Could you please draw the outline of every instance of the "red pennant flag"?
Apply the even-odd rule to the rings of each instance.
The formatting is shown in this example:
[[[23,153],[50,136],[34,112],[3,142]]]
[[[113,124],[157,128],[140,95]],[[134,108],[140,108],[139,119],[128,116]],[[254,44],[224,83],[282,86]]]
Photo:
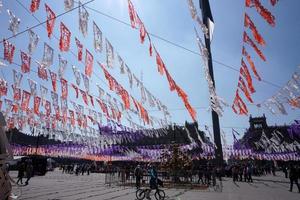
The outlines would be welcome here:
[[[87,116],[88,118],[91,122],[92,123],[94,124],[94,119],[92,118],[93,117],[89,115]]]
[[[149,118],[147,110],[143,107],[141,103],[138,103],[141,116],[141,117],[145,123],[149,124],[150,120],[149,122]]]
[[[246,7],[250,7],[252,2],[252,0],[245,0],[245,5]]]
[[[164,74],[165,67],[164,63],[161,58],[159,54],[156,49],[157,48],[154,48],[156,55],[156,61],[159,73],[162,75]]]
[[[46,20],[47,29],[48,37],[50,38],[52,34],[55,22],[56,16],[55,14],[50,7],[46,4],[45,5],[47,16],[47,22]]]
[[[22,60],[21,69],[22,73],[26,73],[30,72],[31,58],[30,56],[22,51],[21,52],[21,62]]]
[[[114,91],[117,86],[116,87],[116,83],[114,79],[113,78],[105,68],[105,66],[101,63],[98,62],[98,63],[102,69],[104,73],[106,79],[109,83],[109,86],[110,90]]]
[[[87,128],[87,116],[85,115],[83,115],[83,123],[82,124],[83,128]]]
[[[122,89],[120,92],[121,97],[125,107],[125,109],[130,109],[130,98],[129,100],[130,97],[128,93],[125,89]]]
[[[232,106],[233,111],[237,114],[243,115],[247,115],[248,114],[248,110],[245,103],[243,101],[239,95],[239,93],[237,89],[236,94],[233,105]],[[236,110],[236,107],[238,107],[239,111]]]
[[[133,101],[135,107],[138,112],[139,110],[138,102],[132,97],[131,97]]]
[[[239,77],[238,87],[242,90],[249,102],[253,103],[253,101],[250,94],[244,81],[242,78],[243,77]]]
[[[93,55],[86,49],[85,64],[85,75],[89,76],[90,78],[93,70]]]
[[[88,105],[88,101],[86,92],[80,89],[80,92],[84,101],[85,104]]]
[[[183,100],[185,106],[193,120],[194,121],[196,122],[197,120],[197,112],[195,110],[190,104],[188,100],[188,96],[187,95],[179,86],[175,84],[175,86],[178,96],[181,97],[182,101]]]
[[[49,117],[51,113],[51,103],[48,101],[46,101],[45,104],[46,116]]]
[[[82,61],[82,57],[83,51],[82,53],[83,49],[83,46],[79,40],[75,37],[76,44],[78,49],[78,56],[77,54],[78,61]]]
[[[252,40],[247,34],[248,33],[244,32],[243,39],[244,42],[249,44],[249,45],[253,47],[256,52],[263,61],[266,61],[266,59],[262,52],[260,50]]]
[[[107,105],[101,100],[100,99],[96,99],[103,113],[109,118],[110,118],[108,111]]]
[[[60,111],[59,106],[54,106],[55,114],[56,120],[60,120]]]
[[[270,1],[273,7],[274,6],[278,3],[278,1],[280,0],[270,0]]]
[[[249,27],[252,32],[253,35],[258,44],[263,45],[261,46],[265,46],[265,42],[264,40],[257,30],[256,26],[255,25],[248,15],[246,14],[248,13],[245,13],[244,24],[245,27]]]
[[[20,88],[16,88],[13,84],[12,86],[13,90],[13,95],[14,101],[20,101],[21,99],[21,89]]]
[[[42,66],[43,65],[38,65],[38,74],[39,78],[44,79],[42,80],[47,80],[48,82],[48,78],[47,71],[46,67]]]
[[[13,60],[14,55],[15,47],[13,44],[6,40],[3,40],[4,50],[4,59],[8,61],[10,64],[14,61]]]
[[[149,42],[149,53],[151,57],[153,52],[151,39],[148,32],[146,32]]]
[[[74,127],[75,125],[75,116],[74,111],[70,110],[69,110],[70,120],[72,126]]]
[[[77,122],[79,127],[83,126],[82,125],[81,114],[80,113],[76,113],[77,115]]]
[[[32,0],[31,2],[30,11],[33,13],[37,10],[39,9],[40,1],[41,0]]]
[[[67,109],[62,109],[62,120],[63,124],[66,124],[67,120]]]
[[[71,33],[67,27],[61,22],[60,27],[60,31],[61,35],[60,36],[59,47],[61,51],[68,51],[70,47],[70,43]]]
[[[256,78],[260,81],[261,81],[261,78],[258,73],[254,64],[254,63],[251,58],[247,51],[246,51],[244,47],[243,46],[242,53],[246,58],[248,62],[249,63],[252,70]]]
[[[61,83],[62,97],[63,99],[67,99],[68,93],[68,91],[67,80],[66,80],[62,78],[61,79]]]
[[[56,85],[57,81],[57,74],[49,70],[52,83],[53,91],[56,92],[57,90],[57,83]]]
[[[19,107],[20,106],[16,103],[15,102],[12,106],[12,112],[14,113],[18,113]]]
[[[92,106],[94,107],[94,103],[93,96],[91,95],[89,95]]]
[[[2,81],[0,78],[0,97],[8,95],[7,94],[8,86],[7,87],[7,82],[6,81],[2,79]]]
[[[176,88],[176,83],[175,82],[167,70],[165,69],[166,74],[168,82],[169,82],[169,86],[171,91],[174,91]]]
[[[142,22],[138,16],[137,17],[138,22],[140,29],[139,27],[140,35],[140,39],[142,44],[143,44],[147,33],[146,29],[143,22]]]
[[[136,28],[137,23],[138,25],[137,20],[137,14],[131,1],[129,0],[128,0],[128,4],[129,14],[131,25],[132,28]]]
[[[263,6],[260,1],[261,0],[252,0],[254,3],[255,7],[257,11],[266,21],[268,23],[273,27],[275,26],[275,18],[271,13],[271,12],[264,7]]]
[[[119,110],[117,116],[118,123],[119,122],[120,124],[121,120],[122,114]]]
[[[192,108],[192,107],[188,101],[187,101],[183,103],[185,104],[185,106],[187,109],[194,122],[198,121],[197,120],[196,116],[197,114],[194,108]]]
[[[34,99],[34,113],[37,115],[39,115],[40,111],[39,113],[40,102],[41,104],[41,98],[37,96],[35,96]]]
[[[300,108],[300,96],[292,99],[288,99],[288,103],[294,108]]]
[[[241,66],[242,65],[240,69],[240,75],[247,81],[248,87],[251,93],[254,93],[255,91],[254,87],[253,86],[252,79],[247,67],[247,66],[243,60],[242,58],[241,62]]]
[[[79,94],[79,91],[77,90],[79,90],[77,86],[73,84],[71,84],[73,88],[74,89],[76,94],[76,98],[78,98]]]
[[[51,122],[52,122],[51,124],[52,126],[51,125],[52,129],[56,129],[57,120],[56,120],[55,116],[52,116],[52,118]]]
[[[21,109],[24,111],[26,111],[28,108],[31,95],[31,93],[27,91],[23,90],[22,98]]]
[[[176,86],[176,90],[178,94],[184,101],[188,99],[188,97],[186,93],[177,85]]]
[[[149,48],[149,53],[151,57],[153,53],[152,47],[152,43],[150,41]]]

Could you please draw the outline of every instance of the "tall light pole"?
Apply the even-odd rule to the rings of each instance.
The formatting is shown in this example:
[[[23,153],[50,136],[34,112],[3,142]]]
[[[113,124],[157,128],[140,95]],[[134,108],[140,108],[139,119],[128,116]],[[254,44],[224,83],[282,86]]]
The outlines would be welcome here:
[[[221,140],[220,129],[219,118],[217,113],[213,110],[212,111],[212,120],[214,136],[215,148],[215,155],[217,164],[219,165],[223,164],[223,156]],[[200,6],[201,11],[202,9],[202,18],[203,22],[206,26],[210,32],[212,28],[211,26],[213,22],[213,18],[211,12],[210,6],[209,4],[209,0],[199,0]],[[209,37],[204,37],[205,39],[205,44],[208,51],[208,65],[209,73],[211,77],[214,86],[215,88],[215,83],[213,70],[212,57],[210,45],[212,35],[208,33]]]

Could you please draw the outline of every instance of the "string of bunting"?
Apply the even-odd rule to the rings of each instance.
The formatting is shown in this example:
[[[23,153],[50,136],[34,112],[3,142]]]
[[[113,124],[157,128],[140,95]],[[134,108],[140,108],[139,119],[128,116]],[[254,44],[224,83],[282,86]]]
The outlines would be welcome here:
[[[169,83],[170,90],[172,91],[176,91],[178,95],[182,100],[191,117],[194,121],[197,121],[197,114],[195,110],[190,104],[188,98],[188,97],[184,91],[178,86],[172,77],[167,69],[165,64],[162,59],[158,51],[155,47],[151,40],[151,38],[144,24],[137,13],[132,2],[128,0],[128,9],[131,26],[132,28],[136,29],[138,28],[140,32],[140,40],[143,45],[144,42],[146,37],[148,38],[149,46],[149,53],[151,57],[153,53],[153,49],[154,49],[156,58],[156,62],[158,70],[158,72],[162,75],[166,74],[165,75]]]
[[[246,49],[246,45],[251,46],[256,53],[261,59],[262,61],[266,62],[266,58],[262,51],[258,48],[257,44],[263,47],[267,44],[264,39],[259,32],[255,24],[246,12],[244,15],[244,28],[243,37],[242,54],[240,71],[237,88],[235,93],[235,97],[233,101],[232,108],[234,112],[239,115],[247,115],[248,111],[247,107],[240,95],[240,92],[242,92],[250,103],[254,102],[251,96],[256,91],[253,85],[253,81],[247,65],[244,59],[245,57],[253,73],[255,78],[259,81],[261,81],[261,78],[252,59],[250,55]],[[261,4],[260,0],[245,0],[245,5],[248,9],[254,7],[261,16],[270,26],[275,27],[275,18],[270,11]],[[275,6],[278,0],[270,0],[272,6]],[[246,31],[246,29],[250,30],[254,40],[250,37]]]
[[[272,114],[282,114],[287,115],[287,111],[285,107],[285,104],[289,105],[293,109],[300,109],[300,67],[298,67],[298,71],[294,72],[290,80],[275,94],[271,97],[259,104],[257,104],[257,107],[265,106]]]
[[[30,112],[26,114],[29,114],[33,110],[26,110],[29,105],[31,95],[35,96],[34,97],[34,110],[33,108],[35,114],[39,113],[40,115],[39,108],[40,104],[44,105],[46,114],[45,112],[46,117],[49,117],[51,113],[51,103],[44,99],[46,94],[48,93],[48,89],[41,85],[41,93],[42,97],[36,96],[36,83],[30,81],[31,93],[23,89],[22,98],[20,97],[21,95],[20,88],[13,87],[14,91],[14,101],[22,100],[21,105],[21,110],[24,112]],[[53,64],[53,58],[54,50],[46,43],[44,43],[44,51],[43,58],[41,62],[37,62],[38,66],[38,72],[39,77],[45,80],[48,80],[47,70],[46,67]],[[58,73],[62,87],[62,102],[66,105],[66,99],[68,95],[68,84],[67,80],[63,79],[63,75],[67,64],[67,61],[60,56],[59,57],[59,69]],[[61,36],[59,45],[61,50],[67,51],[70,44],[70,31],[65,31],[65,26],[61,21]],[[13,62],[13,57],[15,49],[14,45],[5,40],[4,45],[4,59],[11,63]],[[31,60],[31,56],[22,51],[21,52],[21,57],[22,63],[21,67],[22,73],[28,73],[30,70]],[[40,38],[31,30],[29,32],[30,38],[30,42],[28,48],[31,54],[35,49]],[[53,102],[56,102],[57,98],[57,95],[54,95],[57,89],[56,85],[56,81],[57,77],[55,73],[49,70],[50,75],[54,92],[50,94],[53,96]],[[21,81],[20,74],[14,71],[15,82],[15,86],[19,86]],[[67,106],[62,106],[63,112],[63,122],[65,123],[67,120]],[[2,91],[2,96],[7,94],[7,84],[3,79]],[[7,108],[12,107],[17,108],[17,106],[14,106],[11,100],[6,99]],[[74,125],[74,111],[70,111],[70,117],[71,125]],[[81,92],[85,103],[86,103],[86,92]],[[55,111],[55,117],[59,118],[57,114],[58,106],[56,106]],[[25,116],[19,116],[24,120],[20,122],[21,126],[24,121]],[[75,105],[81,108],[77,110],[83,111],[83,106]],[[78,119],[78,124],[81,124],[82,119]],[[39,115],[40,119],[45,118],[45,116]],[[83,74],[82,75],[84,80],[88,80]],[[7,121],[17,121],[11,118]],[[77,112],[78,115],[82,115],[82,112]],[[85,83],[86,90],[88,91],[88,87]],[[7,115],[10,110],[11,109],[7,109]],[[86,116],[82,116],[85,118],[83,121],[85,122]],[[18,110],[14,110],[16,115],[17,111]],[[48,9],[52,10],[51,9],[48,5]],[[32,122],[32,119],[27,120]],[[91,97],[91,104],[93,102]],[[93,118],[90,115],[89,118]],[[36,125],[35,123],[30,125]],[[48,26],[47,29],[48,32]]]
[[[210,108],[216,112],[219,116],[222,116],[224,111],[222,106],[228,106],[226,102],[220,97],[217,94],[211,77],[209,71],[208,63],[209,57],[209,53],[207,49],[200,38],[196,28],[194,28],[196,36],[197,44],[199,48],[202,59],[204,64],[203,67],[206,80],[208,84],[210,104]],[[192,19],[195,20],[196,24],[200,27],[201,30],[204,35],[204,37],[211,40],[212,39],[212,35],[210,31],[202,21],[199,16],[195,7],[193,0],[187,0],[188,5]]]

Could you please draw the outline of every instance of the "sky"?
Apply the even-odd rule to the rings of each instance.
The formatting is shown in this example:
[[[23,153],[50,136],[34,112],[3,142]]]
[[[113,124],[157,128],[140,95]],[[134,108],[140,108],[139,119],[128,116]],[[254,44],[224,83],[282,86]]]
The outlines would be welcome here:
[[[222,1],[210,0],[211,8],[215,23],[215,29],[213,39],[211,44],[213,60],[219,62],[213,62],[217,94],[231,106],[237,88],[238,72],[218,63],[220,62],[238,70],[240,66],[242,46],[242,37],[244,29],[244,12],[248,13],[266,42],[266,47],[259,46],[267,58],[267,62],[262,62],[250,46],[245,46],[256,65],[257,69],[263,80],[282,87],[289,80],[299,64],[300,37],[298,37],[300,26],[299,1],[289,0],[280,0],[274,8],[268,0],[261,0],[262,4],[274,14],[276,21],[276,26],[272,27],[260,16],[254,8],[245,8],[243,0],[226,0]],[[72,53],[78,53],[74,38],[75,36],[84,43],[84,48],[91,50],[95,56],[96,60],[105,63],[105,52],[97,53],[93,51],[93,40],[92,21],[95,21],[103,33],[103,36],[109,40],[118,54],[120,54],[133,73],[143,80],[144,86],[156,97],[169,108],[173,123],[182,124],[186,121],[192,121],[183,103],[176,93],[169,90],[169,85],[165,76],[161,76],[157,70],[155,58],[149,56],[147,39],[144,44],[140,44],[139,32],[119,21],[129,23],[127,0],[97,0],[87,5],[89,16],[88,36],[83,37],[78,27],[78,10],[74,10],[56,19],[54,30],[54,37],[48,39],[45,26],[39,26],[33,29],[40,37],[40,41],[36,50],[33,55],[34,60],[41,60],[44,41],[55,49],[55,64],[49,68],[56,72],[58,63],[58,41],[55,36],[59,38],[59,25],[61,21],[72,31],[71,52],[61,53],[69,62],[65,75],[66,79],[71,82],[75,82],[71,65],[75,65],[84,73],[84,65],[78,62]],[[160,37],[151,37],[168,70],[177,84],[187,93],[190,103],[197,111],[197,119],[200,129],[204,130],[204,125],[211,127],[211,114],[207,109],[209,105],[209,93],[203,70],[203,63],[200,56],[170,43],[174,43],[194,52],[199,52],[196,41],[194,31],[195,24],[191,17],[186,0],[132,0],[135,7],[148,32]],[[48,4],[57,15],[64,12],[63,1],[51,0],[46,1],[42,0],[39,10],[32,15],[21,6],[30,7],[30,0],[3,0],[3,7],[0,16],[1,29],[0,34],[3,39],[9,37],[13,34],[7,30],[9,18],[5,9],[11,9],[21,20],[19,32],[33,26],[46,19],[44,3]],[[269,125],[279,124],[277,125],[289,124],[295,119],[299,119],[300,115],[299,110],[293,110],[287,107],[288,115],[274,115],[265,108],[257,108],[255,105],[264,101],[276,93],[281,88],[253,79],[256,92],[253,96],[254,105],[247,104],[251,116],[260,116],[265,114]],[[231,127],[242,133],[249,127],[249,116],[241,116],[234,114],[230,106],[224,108],[224,113],[220,120],[221,129],[226,133],[228,140],[232,142]],[[95,62],[91,83],[91,90],[93,94],[97,94],[96,84],[98,84],[110,94],[120,100],[113,92],[109,91],[107,83],[99,66]],[[127,76],[119,73],[118,62],[115,58],[115,68],[109,72],[135,97],[140,99],[140,92],[136,88],[130,89]],[[29,34],[25,33],[9,40],[16,45],[16,53],[14,61],[21,64],[19,50],[27,50]],[[39,79],[36,74],[32,72],[25,76],[22,83],[24,88],[29,88],[26,78],[30,78],[51,89],[51,83]],[[15,65],[9,65],[6,67],[2,67],[0,76],[5,78],[12,83],[12,74],[11,69],[21,69]],[[155,108],[146,107],[150,115],[162,118],[162,113]],[[194,0],[199,15],[201,14],[198,1]],[[74,95],[73,90],[69,88],[70,96]],[[3,55],[3,47],[0,47],[0,55]],[[36,64],[32,64],[33,69],[37,69]],[[251,32],[247,30],[248,34],[252,37]],[[91,10],[89,7],[98,11]]]

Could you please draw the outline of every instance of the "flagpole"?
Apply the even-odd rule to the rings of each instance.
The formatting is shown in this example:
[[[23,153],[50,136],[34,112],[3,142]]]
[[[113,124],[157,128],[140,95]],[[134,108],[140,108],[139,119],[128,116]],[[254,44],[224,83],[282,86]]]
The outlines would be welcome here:
[[[221,165],[224,163],[223,156],[222,146],[220,132],[220,127],[218,114],[213,110],[212,111],[212,120],[214,136],[214,141],[216,146],[215,149],[215,153],[216,163],[217,165]],[[202,18],[203,22],[209,30],[209,19],[210,17],[212,21],[211,11],[210,10],[209,0],[199,0],[200,6],[201,11],[202,9]],[[215,83],[213,69],[212,58],[210,44],[210,35],[209,33],[209,37],[204,37],[205,39],[205,44],[208,51],[208,65],[209,73],[211,77],[213,84],[214,88],[215,87]]]

